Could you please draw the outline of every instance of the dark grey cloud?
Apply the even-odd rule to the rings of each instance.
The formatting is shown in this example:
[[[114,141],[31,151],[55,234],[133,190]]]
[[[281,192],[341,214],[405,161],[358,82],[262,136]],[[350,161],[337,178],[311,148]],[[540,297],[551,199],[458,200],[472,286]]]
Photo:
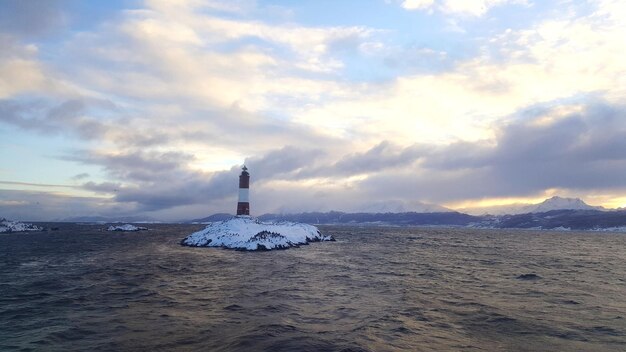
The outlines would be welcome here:
[[[345,156],[332,167],[335,171],[344,174],[355,174],[377,172],[397,167],[406,167],[410,166],[422,156],[424,147],[415,145],[408,147],[400,147],[387,141],[384,141],[363,153],[356,153]]]
[[[84,189],[112,195],[118,202],[136,204],[140,211],[151,211],[189,205],[217,202],[236,197],[240,170],[239,164],[226,171],[208,173],[188,168],[188,163],[193,160],[193,155],[179,153],[133,152],[114,155],[102,155],[81,151],[75,155],[66,157],[66,159],[92,165],[99,165],[114,179],[121,182],[89,183],[82,184]],[[320,149],[301,149],[291,146],[286,146],[259,157],[246,158],[245,164],[253,171],[253,183],[274,177],[284,176],[307,165],[323,153]]]
[[[322,145],[326,147],[338,146],[343,142],[318,132],[310,127],[284,120],[276,119],[244,111],[236,107],[223,110],[202,111],[190,109],[186,114],[175,119],[145,116],[133,123],[122,108],[107,100],[88,98],[84,97],[58,102],[53,102],[41,99],[28,100],[10,99],[0,100],[0,122],[45,135],[67,135],[90,141],[107,139],[123,150],[162,146],[177,142],[194,142],[213,147],[220,146],[237,146],[238,151],[250,154],[256,154],[261,150],[272,150],[281,145],[295,145],[311,148]]]
[[[195,156],[177,152],[143,152],[135,150],[124,153],[112,154],[101,154],[88,151],[77,151],[72,155],[67,155],[62,157],[63,159],[80,163],[99,166],[113,178],[121,181],[154,183],[161,183],[173,182],[177,180],[184,180],[187,172],[187,163],[193,160]]]
[[[548,168],[555,165],[568,168],[564,170],[573,175],[584,173],[583,166],[593,164],[597,166],[606,163],[623,163],[626,159],[626,107],[613,106],[599,103],[587,107],[581,112],[551,121],[542,121],[544,114],[512,123],[499,129],[496,146],[457,144],[441,150],[431,156],[424,166],[436,169],[457,169],[461,166],[470,168],[487,167],[497,167],[503,171],[524,169],[532,167],[535,169]],[[452,159],[445,158],[451,155],[457,155]],[[512,177],[513,173],[504,173]]]
[[[107,110],[114,109],[115,105],[106,100],[86,99],[73,99],[54,104],[41,100],[22,101],[21,100],[0,100],[0,122],[16,126],[25,130],[35,131],[45,135],[72,134],[84,139],[101,138],[112,126],[93,117],[88,117],[87,113],[102,109]]]
[[[188,117],[194,129],[186,129],[181,133],[180,138],[186,140],[210,142],[211,145],[237,146],[237,150],[253,155],[259,153],[259,150],[272,150],[284,145],[296,145],[305,148],[312,148],[322,145],[328,147],[336,146],[342,143],[339,139],[334,138],[317,131],[309,126],[293,122],[286,118],[282,119],[245,111],[235,105],[227,109],[190,111]]]
[[[293,204],[287,195],[299,194],[299,207],[314,204],[320,207],[324,201],[333,201],[347,210],[349,203],[341,199],[348,197],[361,205],[369,200],[393,199],[426,201],[438,203],[474,198],[520,196],[539,193],[551,188],[563,188],[577,190],[626,189],[626,117],[624,108],[600,103],[586,107],[582,112],[549,121],[545,119],[552,111],[542,109],[537,116],[517,119],[499,129],[495,143],[458,143],[440,147],[421,145],[402,147],[385,140],[362,153],[354,153],[332,158],[333,148],[316,148],[310,149],[287,146],[246,160],[258,192],[271,198],[271,203],[276,210],[283,204]],[[157,154],[133,154],[93,160],[89,162],[101,165],[117,178],[131,182],[132,187],[121,187],[115,196],[117,201],[137,203],[142,210],[153,210],[192,204],[200,204],[214,201],[235,200],[239,166],[234,166],[230,170],[208,174],[186,169],[189,156]],[[295,180],[312,177],[340,178],[362,173],[369,174],[368,178],[347,188],[334,188],[339,196],[326,194],[329,190],[312,191],[296,184],[287,190],[273,190],[262,181],[273,179]]]
[[[235,167],[230,170],[208,174],[190,171],[186,173],[181,173],[181,178],[164,182],[140,183],[133,186],[121,187],[115,196],[116,201],[126,203],[135,203],[142,211],[152,211],[187,205],[200,204],[211,204],[215,202],[221,202],[224,198],[235,197],[237,190],[239,169]]]
[[[108,182],[97,183],[93,182],[87,182],[82,185],[83,189],[89,190],[98,193],[110,194],[118,191],[122,186],[120,183]]]
[[[373,199],[393,199],[416,200],[431,203],[440,203],[455,200],[476,198],[502,196],[504,190],[500,187],[497,179],[490,173],[482,169],[470,170],[463,170],[431,172],[402,170],[374,175],[359,183],[356,187],[364,193],[366,198]]]
[[[539,193],[549,188],[561,188],[584,191],[601,190],[626,190],[626,106],[614,106],[604,103],[596,103],[586,106],[583,111],[550,121],[545,119],[551,114],[550,110],[540,109],[538,115],[531,117],[526,114],[523,119],[515,121],[498,129],[496,144],[478,143],[459,143],[432,149],[423,159],[418,169],[408,170],[375,175],[364,181],[359,187],[375,196],[390,195],[401,195],[442,202],[472,198],[522,196]]]
[[[115,202],[111,199],[90,197],[77,197],[62,195],[56,193],[18,190],[4,190],[0,189],[0,218],[28,221],[36,221],[59,220],[69,217],[80,216],[127,216],[130,214],[138,214],[138,208],[133,204],[126,204]]]
[[[0,100],[0,122],[18,127],[24,130],[32,131],[45,135],[67,135],[89,141],[106,139],[111,141],[121,148],[143,148],[164,145],[172,141],[183,139],[178,131],[168,132],[159,129],[160,121],[156,120],[153,126],[133,127],[124,111],[109,100],[82,97],[58,102],[53,102],[41,99],[29,100],[10,99]]]
[[[255,179],[260,180],[279,175],[296,172],[304,168],[310,167],[321,157],[326,155],[326,152],[321,149],[304,149],[291,146],[286,146],[280,149],[271,151],[262,156],[247,158],[244,163],[252,170],[254,170],[254,175]]]
[[[90,177],[90,174],[86,173],[80,173],[75,175],[71,178],[74,180],[81,180],[86,179]]]
[[[169,134],[161,132],[152,128],[143,128],[139,131],[128,131],[128,133],[124,135],[120,135],[113,138],[114,144],[124,147],[133,147],[144,148],[167,144],[176,140],[176,136],[173,134]]]
[[[392,169],[404,169],[411,167],[431,150],[429,146],[415,144],[407,147],[397,145],[388,141],[383,141],[364,152],[360,152],[347,154],[341,157],[338,161],[324,164],[314,164],[304,168],[295,175],[296,178],[350,176],[348,175],[367,174],[388,171]]]
[[[267,212],[278,213],[289,213],[311,211],[349,210],[355,209],[355,205],[367,204],[367,200],[363,197],[364,193],[356,189],[346,188],[306,187],[293,183],[282,184],[279,186],[273,186],[269,184],[258,185],[252,182],[250,200],[252,214],[260,215]]]

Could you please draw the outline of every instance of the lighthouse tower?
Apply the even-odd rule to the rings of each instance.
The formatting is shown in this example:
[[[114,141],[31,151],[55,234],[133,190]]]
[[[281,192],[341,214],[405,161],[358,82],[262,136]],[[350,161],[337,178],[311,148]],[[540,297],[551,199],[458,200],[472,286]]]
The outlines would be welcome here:
[[[237,207],[237,216],[250,216],[249,208],[250,210],[249,201],[249,182],[250,176],[245,165],[242,168],[242,172],[239,178],[239,195]]]

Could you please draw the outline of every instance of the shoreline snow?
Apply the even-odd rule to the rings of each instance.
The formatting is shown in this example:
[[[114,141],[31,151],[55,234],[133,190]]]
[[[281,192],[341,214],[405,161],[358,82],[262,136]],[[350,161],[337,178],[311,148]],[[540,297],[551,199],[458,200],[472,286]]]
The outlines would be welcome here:
[[[31,231],[43,231],[43,228],[29,223],[24,223],[16,221],[11,221],[0,217],[0,233],[28,232]]]
[[[219,247],[247,251],[281,249],[296,247],[312,242],[329,241],[334,241],[334,237],[327,235],[322,235],[316,227],[311,225],[291,222],[263,222],[254,218],[241,216],[208,224],[204,229],[191,234],[181,241],[181,245],[196,247]]]

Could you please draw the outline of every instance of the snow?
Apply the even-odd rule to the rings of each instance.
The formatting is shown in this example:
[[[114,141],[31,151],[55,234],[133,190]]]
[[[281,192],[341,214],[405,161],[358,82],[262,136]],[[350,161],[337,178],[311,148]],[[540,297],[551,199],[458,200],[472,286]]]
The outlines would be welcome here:
[[[107,230],[108,231],[134,231],[147,230],[147,228],[145,227],[141,227],[135,226],[131,224],[123,224],[125,225],[109,226]]]
[[[243,250],[262,250],[281,249],[298,246],[310,242],[334,240],[332,236],[322,235],[316,227],[311,225],[291,222],[263,222],[251,217],[237,216],[227,220],[211,223],[204,229],[188,236],[180,244],[199,247],[220,247]]]
[[[598,228],[595,228],[590,231],[609,232],[626,232],[626,226],[619,226],[617,227]]]
[[[367,204],[356,209],[357,212],[370,213],[401,213],[406,212],[427,213],[448,212],[452,212],[452,210],[436,204],[430,204],[417,201],[391,200],[380,201]]]
[[[527,212],[536,213],[545,212],[553,210],[603,210],[603,207],[597,207],[591,206],[587,204],[579,198],[566,198],[555,196],[548,199],[543,202],[536,205],[530,207]]]
[[[458,209],[459,211],[474,215],[485,215],[489,214],[494,215],[510,215],[532,213],[540,213],[555,210],[608,210],[600,206],[593,206],[589,205],[579,198],[569,198],[554,196],[540,203],[534,204],[522,204],[518,203],[514,204],[471,208]]]
[[[31,224],[27,223],[23,223],[16,221],[10,221],[1,217],[0,222],[0,233],[22,232],[31,231],[42,231],[44,228]]]

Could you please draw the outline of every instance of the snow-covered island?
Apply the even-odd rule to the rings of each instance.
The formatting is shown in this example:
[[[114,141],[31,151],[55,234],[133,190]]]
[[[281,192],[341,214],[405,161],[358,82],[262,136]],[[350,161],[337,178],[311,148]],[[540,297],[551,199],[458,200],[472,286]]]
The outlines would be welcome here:
[[[0,233],[24,232],[31,231],[42,231],[44,228],[31,224],[27,223],[23,223],[16,221],[11,221],[0,217]]]
[[[107,231],[117,231],[130,232],[134,232],[144,230],[149,230],[145,227],[141,227],[135,226],[131,224],[125,224],[123,225],[118,225],[116,226],[112,225],[107,228]]]
[[[331,235],[322,235],[316,227],[311,225],[291,222],[264,222],[248,216],[238,216],[230,219],[209,224],[206,228],[190,235],[181,241],[181,245],[200,247],[218,247],[248,251],[261,250],[283,249],[294,247],[311,242],[328,241],[335,241]]]

